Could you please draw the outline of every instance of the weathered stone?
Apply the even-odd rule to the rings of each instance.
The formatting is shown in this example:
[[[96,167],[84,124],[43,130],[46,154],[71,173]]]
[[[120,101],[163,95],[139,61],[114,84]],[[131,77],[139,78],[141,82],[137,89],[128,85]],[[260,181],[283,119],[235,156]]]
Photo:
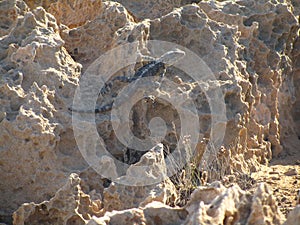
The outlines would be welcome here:
[[[95,217],[86,224],[93,225],[99,224],[103,225],[110,224],[114,225],[120,224],[120,220],[125,225],[129,225],[134,223],[141,224],[147,224],[151,225],[162,224],[169,224],[176,225],[183,224],[185,220],[188,212],[184,209],[178,208],[172,208],[163,204],[160,202],[152,202],[147,205],[143,208],[137,208],[120,211],[107,212],[103,217],[99,218]]]
[[[62,46],[63,42],[58,33],[58,27],[53,16],[47,13],[40,7],[33,11],[28,12],[20,10],[16,7],[18,20],[7,35],[0,38],[0,68],[1,72],[0,79],[0,109],[2,117],[0,124],[0,165],[1,169],[0,180],[6,182],[1,182],[0,187],[1,192],[0,205],[5,206],[1,210],[1,214],[9,215],[23,203],[32,201],[39,202],[49,199],[65,181],[71,171],[85,168],[86,164],[77,150],[71,127],[71,115],[66,110],[72,102],[72,98],[80,73],[80,65],[73,60]]]
[[[120,218],[152,224],[167,223],[168,218],[163,216],[158,209],[169,215],[173,224],[180,223],[185,220],[187,224],[197,221],[209,224],[239,221],[243,224],[282,223],[282,219],[270,190],[262,183],[252,197],[235,186],[227,189],[215,184],[207,188],[200,188],[195,191],[189,204],[184,208],[171,208],[164,205],[170,195],[175,193],[173,183],[163,183],[143,188],[127,187],[102,179],[100,175],[88,168],[78,149],[73,134],[69,108],[81,74],[81,63],[84,71],[102,54],[122,44],[140,41],[137,50],[144,53],[153,53],[147,44],[150,39],[163,40],[179,44],[192,50],[209,66],[216,78],[209,81],[201,81],[205,90],[209,92],[220,89],[224,95],[222,102],[226,103],[227,128],[221,147],[208,146],[208,151],[204,152],[207,142],[202,141],[211,138],[211,109],[205,92],[188,75],[173,67],[168,69],[166,77],[177,84],[164,90],[155,92],[158,96],[149,96],[136,104],[132,109],[130,128],[137,137],[144,138],[150,135],[148,126],[153,118],[161,115],[167,126],[167,134],[162,141],[169,154],[176,148],[180,131],[180,118],[174,107],[158,97],[172,96],[179,92],[189,100],[194,101],[200,124],[199,131],[199,155],[207,160],[199,165],[208,172],[210,180],[224,178],[225,173],[240,174],[258,170],[261,163],[267,163],[272,157],[285,154],[295,158],[299,148],[300,127],[299,122],[299,39],[299,4],[296,0],[282,1],[253,0],[231,1],[166,1],[158,3],[153,1],[122,1],[123,6],[118,3],[94,1],[27,1],[29,9],[22,0],[0,2],[0,170],[0,206],[0,220],[7,218],[24,202],[41,202],[45,200],[48,205],[52,204],[50,198],[55,195],[71,172],[78,171],[87,182],[80,188],[92,197],[83,196],[89,204],[73,202],[80,194],[76,190],[69,208],[44,211],[42,204],[24,204],[16,214],[16,221],[27,221],[31,224],[41,222],[50,223],[68,221],[67,215],[75,215],[69,222],[86,222],[94,215],[102,216],[103,210],[98,214],[83,210],[79,217],[74,211],[74,207],[91,204],[92,200],[103,199],[105,210],[124,210],[119,212],[107,212],[103,223],[110,220],[117,224]],[[136,173],[133,166],[129,167],[127,175],[146,175],[145,180],[157,178],[157,173],[166,173],[161,162],[153,153],[140,154],[122,145],[114,133],[108,113],[96,116],[96,126],[111,154],[121,161],[126,161],[126,153],[130,152],[128,162],[134,164],[155,162],[151,168],[155,176],[142,169]],[[119,169],[113,164],[111,159],[103,157],[101,163],[103,169],[112,169],[109,177],[115,177]],[[119,74],[132,75],[139,68],[140,64],[121,70]],[[110,100],[125,84],[118,84],[106,98]],[[298,206],[287,223],[297,223]],[[64,206],[69,199],[63,195],[59,201]],[[199,3],[180,7],[183,3]],[[158,57],[165,52],[154,53]],[[131,176],[123,176],[123,182]],[[191,111],[191,106],[187,104],[186,109]]]
[[[117,46],[117,40],[115,36],[118,30],[119,29],[125,26],[131,26],[131,23],[134,23],[134,19],[127,11],[123,6],[118,3],[110,2],[103,2],[101,8],[102,6],[102,11],[97,16],[94,20],[88,21],[84,26],[80,26],[76,28],[70,29],[66,27],[61,29],[61,34],[62,38],[65,42],[65,46],[70,55],[78,62],[82,64],[84,70],[96,59],[107,51]]]
[[[56,19],[58,24],[62,24],[66,25],[71,28],[77,27],[83,25],[87,22],[95,19],[102,11],[102,1],[100,0],[77,1],[75,0],[68,1],[58,0],[51,1],[45,0],[40,1],[34,0],[25,0],[25,1],[31,9],[35,9],[37,7],[42,6],[45,10],[53,15]]]
[[[2,0],[0,4],[0,37],[7,35],[16,24],[18,20],[18,15],[23,15],[27,12],[29,11],[29,10],[25,3],[21,0],[12,1],[8,0]]]
[[[58,24],[62,24],[66,25],[70,28],[81,26],[88,22],[93,20],[102,13],[102,1],[100,0],[77,1],[74,0],[72,1],[58,1],[50,5],[49,9],[47,11],[53,15],[54,15],[58,23]]]
[[[166,176],[166,168],[163,153],[162,144],[159,144],[142,156],[139,162],[130,166],[127,170],[126,175],[118,178],[108,188],[104,189],[104,208],[106,211],[121,210],[142,206],[154,201],[159,201],[165,204],[170,197],[176,198],[176,191],[174,185]]]
[[[163,0],[158,1],[150,0],[141,1],[137,0],[130,1],[126,0],[117,0],[117,2],[119,2],[126,7],[131,14],[139,21],[146,19],[153,19],[158,18],[169,13],[170,12],[175,8],[180,6],[181,4],[181,0],[169,0],[161,1]]]
[[[99,199],[92,201],[89,196],[82,192],[80,184],[81,180],[77,174],[71,174],[67,183],[61,188],[56,192],[55,196],[48,201],[43,202],[38,204],[34,203],[25,203],[13,214],[14,221],[12,222],[16,225],[29,224],[35,225],[42,224],[59,224],[63,225],[72,224],[84,224],[91,219],[91,216],[95,215],[99,216],[103,215],[102,210],[102,203]]]
[[[141,208],[136,208],[120,211],[107,212],[103,217],[99,218],[94,217],[88,224],[118,224],[118,221],[126,221],[124,224],[136,222],[143,224],[201,224],[205,225],[220,224],[251,224],[255,225],[264,224],[282,224],[284,217],[279,210],[272,195],[272,193],[265,184],[260,184],[256,190],[255,194],[252,196],[235,185],[229,188],[225,188],[221,183],[216,182],[207,187],[202,187],[195,190],[192,194],[191,199],[185,208],[172,208],[159,202],[153,202]]]
[[[286,222],[285,221],[284,225],[299,225],[300,223],[300,205],[297,205],[288,215]]]

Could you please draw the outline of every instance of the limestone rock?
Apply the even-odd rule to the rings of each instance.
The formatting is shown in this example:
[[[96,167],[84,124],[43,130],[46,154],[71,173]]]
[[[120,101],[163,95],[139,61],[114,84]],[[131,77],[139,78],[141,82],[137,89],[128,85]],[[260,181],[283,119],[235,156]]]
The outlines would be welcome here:
[[[288,97],[289,95],[282,94],[278,92],[278,88],[284,87],[286,93],[290,87],[285,87],[289,84],[280,78],[285,77],[286,72],[279,72],[282,65],[288,69],[291,65],[287,62],[288,58],[280,56],[280,52],[290,45],[297,32],[297,19],[288,4],[284,3],[275,4],[269,1],[242,1],[244,2],[234,3],[227,2],[214,4],[203,2],[199,3],[200,7],[204,10],[209,17],[216,21],[221,22],[226,20],[226,23],[236,26],[241,33],[241,37],[239,42],[247,48],[246,52],[238,51],[241,58],[245,59],[249,78],[253,80],[251,86],[253,98],[248,125],[248,145],[252,152],[264,145],[268,152],[272,149],[273,156],[278,156],[282,151],[281,139],[283,141],[285,134],[292,136],[291,132],[285,132],[285,125],[280,129],[279,122],[286,124],[285,120],[290,116],[279,116],[286,115],[285,111],[287,100],[283,100],[283,96]],[[260,129],[261,137],[254,141],[252,134],[256,133]],[[277,102],[281,102],[277,107]],[[283,144],[288,144],[284,140]]]
[[[227,107],[227,131],[224,139],[226,148],[230,148],[233,156],[230,163],[233,167],[237,166],[243,171],[257,167],[259,162],[267,162],[273,155],[277,156],[283,151],[280,142],[279,114],[276,102],[279,101],[278,89],[281,84],[277,78],[283,75],[278,72],[281,65],[279,52],[283,50],[285,46],[283,39],[289,41],[287,34],[295,35],[297,20],[286,4],[277,4],[267,1],[251,2],[247,1],[214,3],[215,2],[202,2],[198,5],[190,5],[182,7],[158,19],[151,21],[150,30],[150,38],[174,42],[192,49],[201,57],[215,74],[217,79],[229,80],[233,83],[224,87],[224,97]],[[227,70],[234,67],[238,73]],[[221,47],[226,45],[226,50]],[[283,21],[289,21],[288,25]],[[280,110],[286,108],[281,106]],[[268,16],[268,20],[263,19]],[[238,46],[246,46],[241,48]]]
[[[251,212],[246,223],[253,224],[271,223],[274,224],[282,224],[284,220],[284,218],[277,205],[275,198],[272,193],[270,189],[266,184],[262,183],[258,185],[258,187],[254,193],[252,200],[251,208],[250,210]]]
[[[115,180],[108,188],[104,189],[104,208],[106,211],[121,210],[142,206],[154,201],[159,201],[163,203],[166,203],[170,197],[176,198],[176,191],[173,184],[166,175],[166,168],[163,155],[162,144],[159,144],[142,156],[139,162],[130,166],[127,170],[126,175]]]
[[[24,3],[25,1],[29,8],[32,9],[32,10],[40,6],[41,7],[43,7],[46,11],[49,8],[52,3],[57,2],[59,1],[57,0],[40,0],[42,1],[36,0],[25,0]]]
[[[181,208],[171,208],[165,205],[169,196],[175,193],[173,184],[168,181],[148,187],[128,187],[102,179],[100,175],[88,168],[78,149],[72,128],[70,106],[81,75],[100,55],[122,44],[139,41],[137,51],[158,56],[165,52],[151,52],[150,39],[162,40],[178,44],[194,51],[210,67],[216,79],[200,81],[201,87],[179,68],[169,67],[165,76],[176,83],[175,87],[170,85],[164,92],[157,91],[158,96],[147,96],[134,106],[130,115],[131,129],[136,136],[143,138],[151,134],[148,126],[154,117],[162,117],[168,129],[162,143],[170,153],[177,147],[181,121],[174,106],[158,97],[171,96],[179,92],[187,100],[194,100],[199,121],[200,154],[205,160],[200,166],[209,171],[211,180],[224,177],[227,173],[256,171],[261,163],[267,164],[272,157],[282,154],[294,156],[299,149],[300,126],[299,121],[299,45],[299,3],[294,0],[284,1],[252,0],[230,1],[152,1],[120,1],[124,6],[116,2],[84,1],[26,1],[29,7],[21,0],[0,2],[0,170],[0,220],[6,220],[22,203],[47,201],[45,203],[24,205],[15,213],[15,221],[49,222],[58,221],[85,223],[94,215],[103,216],[86,210],[94,199],[103,199],[105,211],[122,210],[118,212],[107,212],[105,217],[92,219],[98,221],[117,223],[120,218],[149,224],[167,223],[167,219],[158,209],[168,214],[171,222],[188,224],[196,222],[205,224],[240,221],[241,224],[282,223],[282,218],[270,191],[265,185],[261,184],[252,196],[235,186],[226,189],[215,183],[210,187],[196,189],[188,206]],[[149,152],[143,155],[121,144],[114,133],[108,113],[97,115],[96,124],[98,130],[111,154],[121,161],[128,161],[131,165],[120,181],[129,179],[127,175],[146,175],[145,179],[154,179],[165,173],[159,154]],[[222,101],[226,106],[226,132],[220,148],[216,148],[203,141],[216,136],[211,136],[212,113],[206,93],[220,90],[224,95]],[[88,197],[69,183],[64,189],[57,191],[74,170],[83,176],[83,180],[89,181],[81,186],[82,190],[92,197]],[[54,204],[50,198],[58,199],[61,193],[69,193],[71,200],[64,195],[58,202],[62,207],[49,210]],[[131,76],[141,65],[137,64],[118,73]],[[133,168],[142,163],[152,165],[150,172],[142,169],[137,173]],[[117,84],[106,100],[112,100],[114,95],[125,84]],[[293,223],[299,211],[297,207],[286,223]],[[113,163],[109,158],[103,158],[103,168]],[[119,168],[112,166],[111,177],[116,176]],[[78,213],[73,211],[82,204],[84,209]],[[72,176],[71,181],[77,185],[79,180]],[[188,110],[192,109],[191,104],[182,105]],[[194,2],[199,4],[181,5]],[[158,163],[158,167],[150,162]],[[78,203],[74,199],[84,201]]]
[[[0,109],[1,113],[0,132],[0,165],[1,169],[0,180],[6,182],[0,182],[0,205],[6,206],[0,210],[1,217],[9,215],[23,203],[32,201],[39,202],[49,199],[65,181],[71,171],[85,168],[86,164],[77,150],[71,127],[71,114],[65,111],[72,102],[72,97],[80,75],[81,66],[72,59],[63,47],[63,42],[58,33],[58,27],[53,16],[40,7],[33,11],[27,11],[19,6],[25,3],[17,1],[15,9],[17,20],[13,27],[6,28],[9,34],[0,38]]]
[[[239,187],[235,185],[229,188],[225,188],[220,182],[216,182],[207,187],[201,187],[195,190],[192,194],[191,199],[185,208],[171,208],[159,202],[153,202],[141,208],[136,208],[120,211],[107,212],[103,217],[91,219],[88,224],[119,224],[118,221],[128,221],[128,224],[135,222],[149,224],[203,224],[207,225],[212,224],[276,224],[282,224],[284,218],[274,201],[276,200],[272,195],[272,193],[265,184],[260,184],[252,197],[250,193],[242,191]]]
[[[147,205],[143,208],[137,208],[120,211],[107,212],[104,216],[100,218],[94,217],[86,224],[93,225],[99,224],[104,225],[109,224],[116,225],[120,224],[120,220],[125,225],[129,225],[134,223],[141,224],[147,224],[151,225],[162,224],[169,224],[176,225],[183,224],[185,219],[187,215],[187,211],[185,209],[177,208],[172,208],[167,206],[160,202],[152,202]]]
[[[66,27],[62,29],[61,34],[62,38],[65,42],[65,45],[64,45],[72,57],[78,62],[82,64],[84,70],[95,60],[101,55],[112,48],[117,46],[115,35],[119,29],[125,26],[131,26],[131,23],[134,23],[134,19],[127,11],[123,6],[118,3],[110,2],[104,2],[101,7],[102,7],[101,13],[98,13],[94,20],[88,21],[84,26],[80,26],[76,28],[70,29]]]
[[[0,2],[0,36],[1,37],[8,34],[12,28],[16,25],[18,18],[19,14],[23,15],[29,10],[25,3],[21,0],[12,1],[6,0]]]
[[[92,1],[94,0],[82,1],[78,1],[74,0],[70,1],[56,0],[44,0],[40,1],[34,0],[25,0],[26,4],[32,9],[40,6],[44,8],[48,12],[52,14],[56,19],[58,24],[62,24],[66,25],[71,28],[77,27],[83,25],[87,22],[93,20],[101,13],[102,9],[102,1],[100,0]]]
[[[248,124],[249,109],[254,97],[251,92],[251,84],[249,80],[247,72],[239,73],[239,69],[231,71],[229,68],[242,68],[247,63],[238,57],[239,48],[238,50],[240,36],[237,28],[214,21],[207,16],[200,6],[194,4],[181,7],[162,17],[157,19],[150,20],[149,29],[149,39],[162,40],[178,44],[193,50],[207,65],[212,71],[216,78],[206,85],[211,93],[219,89],[224,92],[224,99],[217,99],[221,102],[228,102],[226,107],[227,125],[227,131],[224,138],[225,146],[231,149],[233,156],[229,165],[240,164],[239,170],[246,171],[248,167],[257,166],[259,162],[267,160],[270,156],[270,149],[265,150],[268,146],[262,142],[260,151],[261,157],[254,158],[251,166],[246,164],[243,154],[246,152],[241,150],[255,147],[249,142],[247,148],[245,142],[241,140],[247,140],[246,131],[242,131]],[[181,72],[171,68],[166,75],[169,78],[179,76],[183,79],[181,90],[183,90],[183,95],[187,95],[189,99],[196,103],[199,119],[201,125],[200,132],[205,137],[210,135],[211,123],[212,117],[208,113],[211,109],[205,94],[197,84],[191,85],[190,78]],[[159,108],[160,105],[165,110],[170,110],[170,113],[166,113],[165,121],[172,121],[179,130],[180,128],[179,117],[173,111],[172,107],[164,102],[158,100],[156,104],[159,106],[154,110],[162,111]],[[179,137],[178,130],[169,130],[171,140],[175,136]],[[137,109],[136,112],[139,118],[144,118],[146,117],[141,110]],[[218,148],[210,150],[215,152],[210,155],[217,155]],[[164,140],[164,142],[173,145],[175,144],[169,140]],[[241,136],[240,140],[236,140],[236,136]],[[146,114],[149,115],[151,107]],[[174,118],[169,117],[174,114]],[[147,120],[146,122],[140,124],[147,124]],[[235,145],[235,148],[229,147]],[[217,81],[218,78],[222,82]],[[217,128],[213,131],[217,132]]]
[[[100,0],[93,1],[93,0],[84,1],[80,0],[80,1],[73,0],[69,1],[59,0],[44,0],[40,1],[32,0],[23,0],[32,10],[40,6],[44,8],[48,12],[52,14],[55,17],[58,24],[63,24],[71,28],[77,27],[83,25],[89,21],[93,20],[101,13],[102,9],[102,1]]]
[[[170,0],[160,1],[148,0],[142,1],[136,0],[132,1],[124,0],[117,0],[117,2],[119,2],[127,8],[129,12],[131,12],[138,21],[140,21],[144,19],[151,19],[158,18],[166,14],[167,14],[173,10],[173,8],[179,7],[181,4],[181,0]]]
[[[147,0],[143,1],[133,0],[113,0],[120,3],[126,7],[128,11],[132,14],[137,21],[141,21],[147,19],[153,19],[158,18],[171,12],[175,8],[189,4],[196,3],[198,3],[202,0],[169,0],[161,1]]]
[[[297,205],[288,215],[286,222],[285,221],[284,225],[299,225],[300,223],[300,205]]]
[[[62,24],[66,25],[71,28],[77,27],[85,24],[86,22],[94,20],[96,17],[102,13],[102,1],[100,0],[78,1],[72,0],[74,1],[58,1],[50,5],[48,12],[55,16],[56,20],[57,20],[58,24]]]
[[[82,192],[80,184],[81,180],[77,174],[71,174],[66,184],[56,192],[55,196],[48,201],[45,201],[38,204],[34,203],[25,203],[15,212],[13,216],[15,225],[28,224],[59,224],[63,225],[68,224],[85,224],[85,221],[89,220],[94,215],[101,216],[102,214],[101,209],[102,207],[100,199],[92,201],[89,196]]]
[[[189,212],[189,216],[185,224],[218,224],[229,223],[234,224],[238,223],[243,224],[264,224],[268,223],[273,224],[282,224],[284,218],[282,214],[275,203],[275,199],[272,195],[272,193],[265,184],[260,184],[252,198],[250,194],[243,191],[237,186],[233,186],[227,189],[222,186],[221,183],[212,183],[210,187],[197,189],[192,194],[191,199],[186,208]]]
[[[294,158],[297,153],[300,142],[299,136],[300,138],[299,107],[299,101],[300,91],[296,88],[300,76],[299,69],[299,61],[300,57],[299,53],[300,45],[300,41],[299,34],[291,33],[289,36],[291,45],[287,45],[287,55],[285,59],[287,61],[285,64],[285,72],[282,77],[283,82],[280,88],[279,97],[279,107],[281,130],[281,140],[284,145],[285,151],[286,152],[282,152],[282,155],[290,155]],[[294,29],[299,32],[299,25]]]

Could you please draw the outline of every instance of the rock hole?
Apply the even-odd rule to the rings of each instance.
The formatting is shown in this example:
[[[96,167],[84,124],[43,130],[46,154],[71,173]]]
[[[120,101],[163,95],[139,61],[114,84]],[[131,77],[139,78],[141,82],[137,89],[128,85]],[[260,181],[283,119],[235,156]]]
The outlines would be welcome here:
[[[106,178],[104,179],[103,180],[103,186],[104,188],[108,188],[112,182],[112,181]]]
[[[47,206],[45,204],[41,204],[41,209],[45,211],[46,209],[47,211]]]
[[[264,141],[269,141],[269,138],[268,137],[264,137]]]
[[[66,225],[78,225],[85,224],[84,222],[79,216],[75,215],[76,216],[73,216],[67,220]]]
[[[135,40],[134,39],[133,35],[129,35],[127,39],[129,43],[131,43]]]

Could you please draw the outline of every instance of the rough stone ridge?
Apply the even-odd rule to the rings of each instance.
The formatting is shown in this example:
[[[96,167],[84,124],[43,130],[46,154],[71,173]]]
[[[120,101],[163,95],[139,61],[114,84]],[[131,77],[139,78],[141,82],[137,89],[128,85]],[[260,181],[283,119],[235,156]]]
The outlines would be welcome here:
[[[233,186],[229,188],[222,186],[218,181],[209,186],[196,189],[191,195],[191,199],[185,208],[171,208],[158,202],[153,202],[143,207],[128,210],[108,212],[102,217],[98,218],[95,217],[87,223],[91,225],[98,224],[104,225],[107,224],[119,224],[119,221],[124,221],[124,224],[131,224],[135,222],[142,224],[201,224],[205,225],[218,224],[251,224],[255,225],[264,224],[282,224],[283,220],[283,216],[275,203],[275,199],[272,195],[272,193],[265,184],[260,184],[257,188],[253,196],[243,191],[237,186]]]
[[[225,2],[220,3],[202,2],[197,5],[184,6],[158,19],[152,20],[146,27],[150,34],[149,38],[174,42],[192,49],[205,61],[220,79],[230,80],[233,84],[225,90],[225,100],[228,104],[227,112],[228,124],[228,131],[225,138],[228,148],[235,148],[234,153],[242,171],[248,167],[253,170],[259,163],[268,161],[273,155],[278,156],[282,151],[283,145],[287,147],[286,134],[293,136],[290,132],[284,131],[293,125],[285,122],[286,118],[286,111],[292,110],[285,110],[290,104],[283,100],[285,95],[278,92],[278,88],[284,87],[288,82],[282,79],[285,75],[279,68],[289,59],[285,59],[279,55],[297,33],[297,18],[293,15],[289,5],[269,1],[251,2]],[[236,96],[237,91],[229,91],[236,88],[240,91],[240,97]],[[239,69],[233,71],[226,69],[234,67]],[[225,49],[216,46],[226,45]],[[235,105],[234,111],[229,105]],[[292,86],[284,89],[292,90]],[[240,140],[234,140],[238,135]],[[283,126],[278,126],[281,121]],[[246,146],[246,153],[243,151]],[[136,27],[141,27],[140,23]]]
[[[24,15],[25,12],[29,11],[29,9],[25,3],[21,0],[11,1],[7,0],[3,0],[0,4],[0,37],[1,37],[8,34],[12,28],[16,25],[18,17],[19,14]]]
[[[158,18],[172,11],[174,9],[172,8],[180,7],[181,3],[181,0],[169,0],[161,1],[163,0],[158,1],[148,0],[143,1],[135,0],[131,1],[121,0],[116,1],[120,3],[123,5],[133,14],[136,19],[136,20],[140,21],[144,19],[151,19]]]
[[[69,53],[75,60],[83,65],[83,71],[95,60],[101,55],[119,44],[115,37],[117,34],[119,29],[125,26],[133,26],[130,24],[134,23],[134,19],[123,6],[118,3],[112,2],[103,2],[101,6],[102,13],[97,14],[94,20],[89,21],[88,20],[84,26],[80,26],[76,28],[70,29],[67,27],[63,27],[61,31],[61,36],[65,42],[65,47]]]
[[[300,138],[300,120],[299,115],[300,111],[299,106],[299,100],[300,92],[298,88],[299,84],[300,76],[300,63],[299,65],[300,56],[299,51],[300,49],[299,26],[298,26],[294,28],[296,32],[289,35],[290,42],[291,44],[286,46],[287,57],[285,55],[284,60],[290,64],[288,65],[285,64],[284,71],[282,78],[283,81],[280,87],[279,96],[279,112],[280,116],[279,119],[281,127],[281,140],[284,146],[285,150],[282,155],[289,155],[294,156],[299,150]]]
[[[162,40],[175,43],[190,49],[203,59],[217,79],[201,83],[209,93],[219,88],[224,95],[227,121],[225,136],[221,147],[206,146],[210,133],[212,116],[207,97],[202,89],[186,74],[174,67],[168,68],[166,77],[177,84],[155,92],[156,96],[147,96],[135,104],[130,113],[131,129],[135,136],[142,138],[152,135],[149,128],[152,118],[160,116],[165,122],[167,129],[159,155],[150,150],[145,154],[123,146],[113,131],[108,113],[101,114],[96,117],[97,128],[111,154],[119,160],[132,164],[120,181],[126,181],[134,172],[134,165],[150,164],[154,174],[165,173],[162,152],[168,154],[176,149],[181,126],[179,116],[175,108],[161,97],[178,94],[195,103],[200,122],[198,151],[206,157],[203,150],[208,147],[210,156],[199,166],[208,171],[209,182],[215,179],[223,179],[226,174],[249,174],[278,156],[292,157],[295,162],[300,143],[300,90],[300,53],[299,22],[300,6],[297,0],[285,0],[195,1],[185,0],[151,1],[131,1],[119,0],[122,4],[110,1],[20,0],[11,1],[5,0],[0,2],[0,191],[0,222],[11,223],[10,217],[15,210],[14,224],[75,224],[116,224],[120,222],[152,224],[231,224],[235,222],[242,224],[282,224],[284,220],[268,187],[264,184],[259,184],[253,196],[236,186],[226,188],[216,182],[207,187],[197,187],[187,205],[181,208],[166,206],[169,196],[176,198],[174,186],[169,180],[149,187],[127,187],[103,178],[89,167],[79,152],[73,133],[71,112],[67,110],[72,104],[74,93],[85,70],[102,54],[120,45],[138,41],[137,51],[150,55],[149,40]],[[299,217],[299,207],[295,207],[285,224],[295,224]],[[144,63],[138,63],[114,75],[131,75]],[[120,82],[112,88],[112,93],[97,102],[109,100],[125,85]],[[146,179],[151,178],[149,171],[141,170],[136,173]],[[103,169],[113,161],[103,157],[101,164]],[[118,168],[114,165],[111,176],[115,176]],[[187,103],[180,107],[192,108]],[[138,90],[145,95],[145,90]],[[160,55],[165,52],[154,53]]]
[[[100,218],[94,217],[86,224],[91,225],[95,225],[99,224],[104,225],[110,224],[115,225],[120,224],[121,220],[123,225],[139,224],[147,224],[151,225],[160,224],[168,224],[177,225],[184,224],[185,219],[187,215],[187,211],[185,209],[177,208],[176,209],[165,205],[160,202],[152,202],[142,208],[135,208],[127,210],[119,211],[107,212],[104,216]]]
[[[163,1],[151,0],[143,0],[145,1],[133,0],[129,1],[125,0],[116,0],[116,2],[118,2],[125,6],[128,10],[134,17],[137,21],[141,21],[147,19],[153,19],[158,18],[171,12],[175,8],[189,4],[194,3],[198,3],[202,0],[167,0]]]
[[[72,97],[80,74],[81,66],[73,60],[63,47],[63,42],[58,33],[58,27],[53,16],[40,7],[29,12],[25,6],[22,11],[17,5],[17,21],[8,34],[0,39],[0,116],[0,161],[1,169],[0,180],[6,182],[1,182],[0,187],[1,194],[0,199],[0,204],[6,208],[1,208],[1,217],[10,214],[23,203],[32,201],[39,202],[49,199],[65,181],[71,171],[84,169],[86,165],[78,151],[74,151],[76,147],[71,127],[71,116],[66,109],[72,102]]]
[[[56,19],[58,24],[62,24],[66,25],[71,28],[80,26],[91,20],[94,20],[102,11],[102,0],[90,0],[86,1],[80,0],[81,1],[74,0],[68,1],[60,0],[50,1],[46,0],[41,1],[31,0],[25,0],[26,4],[32,9],[41,6],[48,12],[52,14]]]
[[[300,206],[299,204],[292,210],[294,211],[290,212],[285,223],[284,224],[284,225],[288,225],[299,224],[300,218]]]
[[[73,173],[70,176],[66,184],[56,192],[55,196],[48,201],[44,201],[38,204],[32,203],[28,203],[24,204],[14,213],[13,218],[13,222],[15,225],[30,224],[35,225],[48,223],[46,224],[85,224],[91,217],[95,215],[99,216],[103,215],[102,208],[102,203],[100,199],[91,200],[89,195],[84,193],[81,188],[81,180],[78,175]]]
[[[278,116],[287,114],[280,111],[285,111],[285,101],[279,97],[287,96],[277,91],[282,87],[289,86],[285,81],[285,72],[279,68],[283,67],[291,68],[286,55],[281,56],[281,53],[292,44],[294,38],[297,34],[297,19],[293,14],[288,4],[278,4],[278,2],[263,1],[257,2],[245,2],[218,4],[212,7],[210,3],[199,3],[200,7],[204,9],[208,16],[217,21],[224,22],[237,26],[242,35],[239,43],[246,48],[239,52],[239,56],[246,61],[246,66],[249,78],[251,80],[252,92],[254,98],[251,107],[248,128],[248,139],[252,146],[253,150],[263,143],[266,144],[274,156],[278,156],[282,151],[282,144],[287,149],[288,143],[283,141],[287,133],[291,136],[294,134],[285,131],[287,123],[283,120],[289,116]],[[253,139],[253,136],[257,134],[257,130],[260,130],[261,136],[256,138],[264,140],[261,142]],[[246,31],[252,26],[251,33]],[[281,127],[278,122],[281,122]]]
[[[157,201],[165,203],[173,197],[173,201],[177,198],[174,184],[167,178],[167,173],[165,164],[162,144],[158,144],[141,157],[140,161],[130,166],[127,171],[125,176],[122,176],[116,179],[108,188],[104,189],[103,197],[104,201],[104,208],[106,211],[121,210],[143,206],[153,201]],[[157,182],[162,180],[163,182]],[[147,184],[149,185],[142,185]]]

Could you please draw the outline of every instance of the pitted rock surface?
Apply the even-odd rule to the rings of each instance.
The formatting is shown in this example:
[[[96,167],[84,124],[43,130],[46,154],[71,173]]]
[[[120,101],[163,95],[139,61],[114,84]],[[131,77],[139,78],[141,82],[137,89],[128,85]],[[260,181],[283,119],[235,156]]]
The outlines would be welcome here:
[[[299,216],[299,207],[294,208],[297,200],[286,203],[284,198],[274,199],[271,190],[263,183],[254,188],[253,196],[235,185],[226,188],[220,185],[196,188],[188,204],[182,207],[171,207],[166,205],[170,196],[177,197],[172,183],[166,187],[163,182],[139,192],[130,186],[131,194],[126,193],[126,187],[117,185],[93,171],[82,157],[73,134],[72,113],[67,109],[72,105],[74,93],[84,72],[102,54],[122,44],[138,42],[137,50],[147,56],[153,53],[147,46],[149,40],[162,40],[175,43],[192,50],[209,66],[217,79],[202,83],[209,93],[219,88],[224,95],[227,121],[222,147],[217,149],[211,148],[206,164],[201,164],[208,173],[211,180],[220,179],[225,183],[228,175],[235,180],[239,174],[245,174],[251,178],[252,173],[261,171],[262,164],[291,163],[295,171],[299,171],[300,122],[299,115],[300,94],[299,89],[299,20],[300,6],[297,0],[191,1],[125,1],[65,1],[5,0],[0,2],[0,206],[0,223],[12,223],[11,216],[15,210],[14,224],[73,224],[118,224],[119,220],[147,224],[212,224],[217,223],[282,224],[286,218],[278,211],[277,204],[289,204],[290,214],[285,224],[294,224]],[[142,138],[150,136],[149,124],[154,117],[160,116],[166,123],[166,135],[160,143],[171,152],[176,148],[181,126],[179,115],[170,103],[159,98],[163,96],[171,96],[177,93],[194,102],[199,119],[199,143],[195,143],[200,156],[206,156],[204,150],[210,137],[211,121],[212,117],[207,97],[198,84],[178,68],[169,67],[165,76],[177,85],[154,92],[159,97],[148,96],[135,104],[130,115],[131,128],[135,136]],[[151,158],[148,153],[140,153],[123,145],[114,134],[109,115],[105,112],[95,116],[97,129],[111,155],[121,161],[129,164],[127,172],[131,173],[130,166],[144,162]],[[112,101],[116,92],[127,85],[119,81],[104,99],[98,99],[97,105]],[[133,75],[141,66],[142,62],[123,69],[112,77]],[[299,187],[299,174],[290,175],[293,187]],[[112,163],[110,159],[104,158],[102,167]],[[113,178],[117,173],[117,168],[110,171]],[[110,198],[116,207],[105,201]],[[276,182],[266,179],[272,187]],[[191,109],[188,104],[181,106]],[[72,175],[75,171],[80,177]]]

